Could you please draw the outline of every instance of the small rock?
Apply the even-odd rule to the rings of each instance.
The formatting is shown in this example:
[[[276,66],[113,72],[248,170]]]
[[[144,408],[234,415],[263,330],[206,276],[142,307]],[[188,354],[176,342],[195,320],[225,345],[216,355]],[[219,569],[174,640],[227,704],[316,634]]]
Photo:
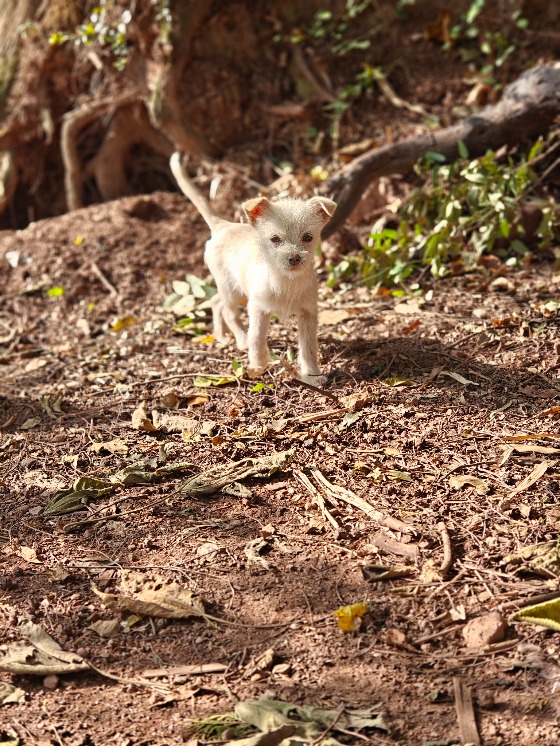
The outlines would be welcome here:
[[[481,648],[491,644],[500,642],[504,640],[507,627],[506,621],[498,611],[496,611],[481,617],[473,619],[466,624],[463,630],[463,635],[467,647],[472,648]]]
[[[60,681],[59,676],[52,674],[46,676],[43,680],[43,688],[50,690],[54,690],[58,688]]]
[[[220,546],[212,542],[207,542],[198,547],[196,552],[197,556],[202,557],[206,557],[210,555],[214,554],[220,551]]]
[[[490,283],[489,288],[492,292],[498,292],[515,293],[516,288],[513,282],[507,278],[502,276],[499,276]]]

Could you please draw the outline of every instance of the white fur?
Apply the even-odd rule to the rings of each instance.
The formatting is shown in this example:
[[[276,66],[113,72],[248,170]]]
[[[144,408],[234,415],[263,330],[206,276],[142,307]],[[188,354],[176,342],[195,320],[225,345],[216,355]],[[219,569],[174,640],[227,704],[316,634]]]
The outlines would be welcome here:
[[[317,321],[317,279],[313,264],[314,253],[320,239],[321,230],[333,214],[336,206],[332,200],[316,196],[308,200],[283,199],[273,203],[264,198],[250,200],[242,205],[250,224],[232,223],[213,214],[209,204],[186,175],[182,167],[179,154],[175,153],[171,159],[171,168],[182,191],[195,205],[211,229],[211,238],[206,244],[205,261],[215,280],[218,292],[213,301],[213,319],[215,336],[222,341],[227,327],[233,334],[239,349],[248,349],[249,369],[261,372],[269,362],[267,337],[271,312],[283,319],[295,314],[298,324],[299,364],[302,381],[317,384],[322,382],[318,364]],[[240,303],[246,297],[249,323],[247,334],[240,320]]]

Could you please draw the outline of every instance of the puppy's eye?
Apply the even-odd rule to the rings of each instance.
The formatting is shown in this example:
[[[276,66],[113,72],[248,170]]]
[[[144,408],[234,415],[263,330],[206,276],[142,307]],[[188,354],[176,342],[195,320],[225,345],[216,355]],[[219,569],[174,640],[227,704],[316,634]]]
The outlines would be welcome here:
[[[309,233],[305,233],[302,237],[302,241],[306,243],[308,243],[312,241],[313,240],[313,236]]]
[[[282,243],[282,239],[279,236],[275,235],[270,238],[271,243],[275,244],[273,245],[278,245]]]

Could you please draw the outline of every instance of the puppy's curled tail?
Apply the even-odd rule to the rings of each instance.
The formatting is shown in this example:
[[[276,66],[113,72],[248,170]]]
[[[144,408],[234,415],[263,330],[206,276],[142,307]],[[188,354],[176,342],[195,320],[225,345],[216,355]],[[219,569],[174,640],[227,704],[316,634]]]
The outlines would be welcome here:
[[[209,203],[186,174],[183,168],[179,152],[174,152],[170,160],[170,168],[181,190],[190,201],[192,202],[211,229],[217,225],[217,223],[223,222],[221,218],[214,214]]]

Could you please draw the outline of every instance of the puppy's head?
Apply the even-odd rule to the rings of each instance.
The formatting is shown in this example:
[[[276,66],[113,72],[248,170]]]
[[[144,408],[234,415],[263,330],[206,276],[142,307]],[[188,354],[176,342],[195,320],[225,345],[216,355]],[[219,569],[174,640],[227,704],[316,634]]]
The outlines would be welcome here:
[[[273,265],[282,272],[288,274],[296,274],[311,263],[314,252],[319,242],[321,231],[333,214],[337,205],[331,200],[323,197],[314,197],[306,201],[294,199],[283,199],[273,203],[263,197],[246,201],[242,206],[250,223],[258,233],[261,245]]]

